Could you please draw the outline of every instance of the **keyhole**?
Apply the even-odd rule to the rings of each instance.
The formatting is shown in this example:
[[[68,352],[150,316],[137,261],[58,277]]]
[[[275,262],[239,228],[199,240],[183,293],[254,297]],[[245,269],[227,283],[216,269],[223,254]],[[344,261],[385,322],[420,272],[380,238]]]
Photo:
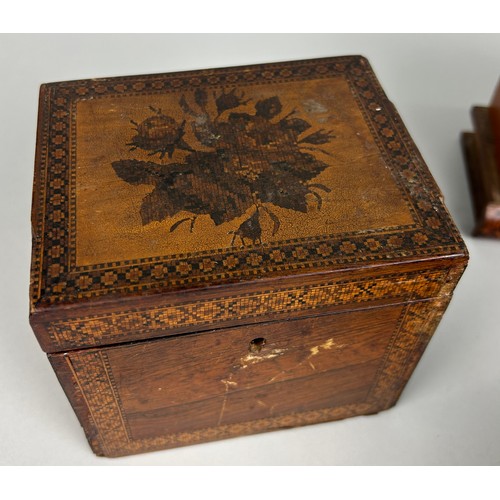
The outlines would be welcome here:
[[[266,343],[266,339],[259,337],[261,338],[256,338],[250,341],[249,346],[249,351],[252,352],[256,353],[260,352],[262,348]]]

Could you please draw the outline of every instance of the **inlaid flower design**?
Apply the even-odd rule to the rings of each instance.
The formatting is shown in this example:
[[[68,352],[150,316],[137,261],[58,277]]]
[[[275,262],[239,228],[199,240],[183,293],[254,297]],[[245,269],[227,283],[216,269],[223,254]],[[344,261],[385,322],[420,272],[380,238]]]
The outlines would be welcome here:
[[[211,94],[202,89],[197,89],[189,100],[183,94],[178,103],[183,116],[182,121],[164,113],[161,109],[150,106],[151,116],[140,122],[132,121],[135,132],[127,144],[131,151],[140,150],[160,161],[147,161],[135,159],[122,159],[112,163],[113,169],[122,180],[134,185],[149,184],[154,186],[153,191],[144,197],[140,210],[142,224],[174,218],[181,213],[181,218],[172,222],[168,231],[172,232],[185,225],[191,232],[195,230],[197,216],[208,214],[216,226],[242,217],[246,213],[246,218],[228,235],[232,245],[262,242],[264,217],[269,219],[268,229],[274,236],[280,229],[280,220],[274,209],[277,207],[307,213],[312,203],[320,210],[323,202],[322,194],[330,192],[330,188],[313,180],[330,165],[314,156],[317,151],[331,155],[319,147],[335,138],[330,130],[316,129],[295,110],[284,115],[281,100],[276,96],[252,102],[243,91],[235,89]]]

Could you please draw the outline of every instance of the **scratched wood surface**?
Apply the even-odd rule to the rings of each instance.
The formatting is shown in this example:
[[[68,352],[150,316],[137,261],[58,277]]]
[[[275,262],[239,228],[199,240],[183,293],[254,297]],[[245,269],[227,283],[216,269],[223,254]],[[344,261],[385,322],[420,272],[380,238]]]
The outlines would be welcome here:
[[[315,318],[269,325],[262,325],[224,331],[125,348],[106,350],[133,438],[153,437],[161,427],[175,433],[252,419],[351,403],[366,395],[391,333],[390,325],[394,325],[400,313],[400,307],[337,316],[333,318]],[[250,347],[251,340],[260,338],[265,339],[260,352],[251,352]]]
[[[338,419],[356,415],[374,413],[394,405],[433,333],[451,297],[447,295],[439,299],[340,313],[318,318],[309,318],[208,332],[108,348],[77,351],[49,355],[60,381],[82,424],[93,449],[97,454],[111,457],[208,441],[229,437]]]
[[[49,83],[41,87],[32,217],[33,239],[30,322],[96,453],[111,457],[368,414],[394,405],[431,337],[467,264],[467,251],[427,167],[365,58],[358,56],[343,57],[167,74]]]

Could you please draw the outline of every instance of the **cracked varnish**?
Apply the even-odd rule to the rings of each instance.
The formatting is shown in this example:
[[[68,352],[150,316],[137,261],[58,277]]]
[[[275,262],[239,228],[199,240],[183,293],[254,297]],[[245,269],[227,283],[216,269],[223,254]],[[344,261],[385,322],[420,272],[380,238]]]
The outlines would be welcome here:
[[[142,439],[164,434],[176,433],[298,412],[350,404],[363,400],[367,397],[397,324],[403,306],[391,306],[317,318],[311,318],[211,332],[149,342],[142,344],[104,349],[116,384],[117,398],[121,401],[122,411],[132,439]],[[249,344],[255,337],[265,337],[266,343],[258,353],[249,352]]]

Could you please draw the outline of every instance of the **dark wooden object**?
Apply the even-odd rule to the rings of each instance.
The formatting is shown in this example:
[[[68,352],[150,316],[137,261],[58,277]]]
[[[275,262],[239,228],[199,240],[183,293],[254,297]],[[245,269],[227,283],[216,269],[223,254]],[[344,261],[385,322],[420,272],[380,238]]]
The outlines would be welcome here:
[[[33,208],[33,247],[30,321],[84,429],[93,450],[99,455],[118,456],[378,412],[394,405],[433,334],[467,262],[467,252],[432,177],[364,57],[353,56],[203,71],[46,84],[41,90]]]
[[[474,133],[464,133],[462,137],[462,143],[465,155],[471,193],[473,201],[476,224],[474,231],[474,236],[500,237],[500,86],[499,84],[489,107],[473,107],[472,113]]]

